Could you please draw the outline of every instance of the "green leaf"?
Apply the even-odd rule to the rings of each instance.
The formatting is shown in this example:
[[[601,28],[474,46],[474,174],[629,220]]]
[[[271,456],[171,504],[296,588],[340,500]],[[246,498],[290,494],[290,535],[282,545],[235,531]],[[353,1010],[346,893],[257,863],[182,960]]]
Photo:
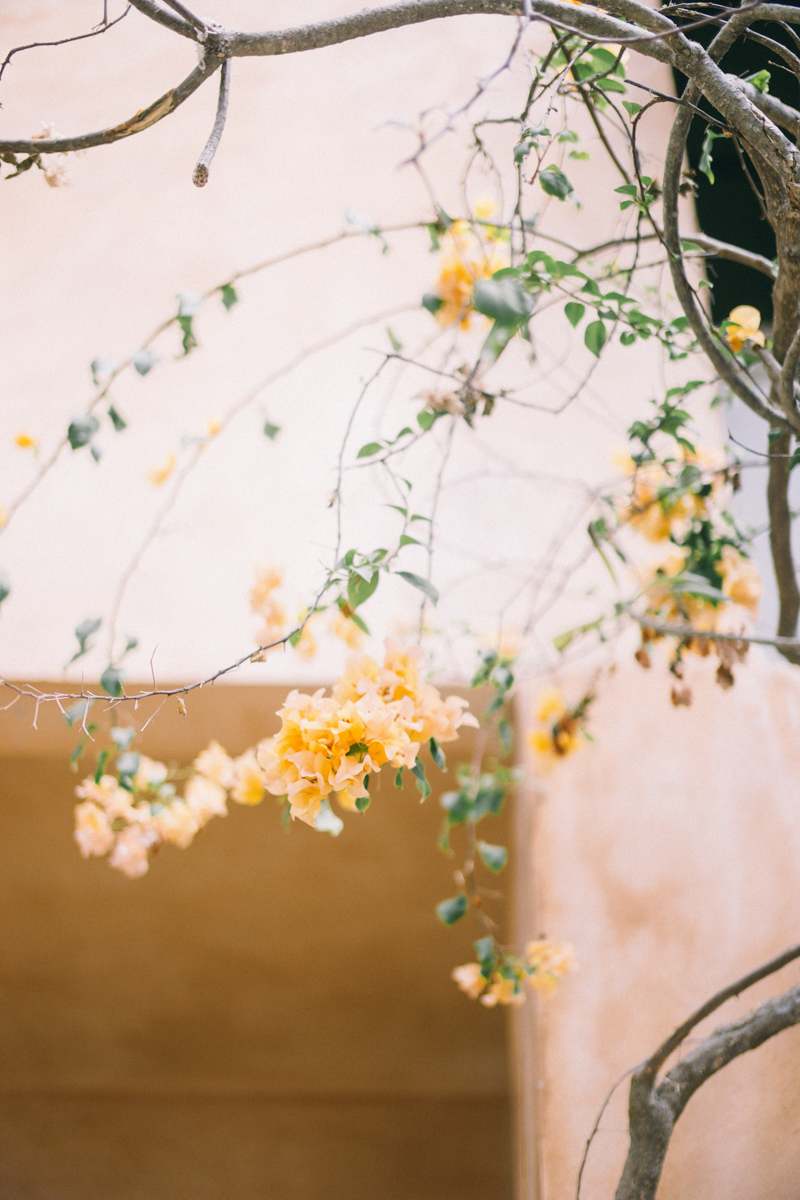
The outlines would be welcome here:
[[[422,298],[421,305],[435,317],[438,312],[444,304],[443,299],[434,292],[425,292]]]
[[[99,784],[102,778],[106,764],[110,755],[110,750],[106,748],[99,754],[94,777],[94,783]]]
[[[417,758],[411,772],[415,776],[417,783],[417,787],[421,795],[421,802],[424,802],[431,793],[432,789],[426,778],[424,765],[421,760]]]
[[[506,718],[502,718],[498,724],[498,734],[505,754],[509,753],[512,747],[513,741],[513,733],[509,722]]]
[[[108,410],[108,416],[117,432],[121,432],[127,427],[127,423],[113,405]]]
[[[403,349],[403,344],[397,337],[391,327],[387,325],[385,331],[394,352],[399,354]]]
[[[0,570],[0,605],[9,597],[11,590],[11,585],[10,578],[7,572],[3,570]]]
[[[586,310],[585,305],[577,302],[568,302],[565,306],[565,314],[573,328],[577,327],[584,315]]]
[[[442,794],[440,798],[440,804],[447,814],[448,825],[462,824],[472,816],[473,802],[467,793],[463,791],[451,791]]]
[[[403,534],[400,539],[399,543],[399,547],[401,548],[406,545],[412,544],[417,545],[421,545],[423,544],[413,537],[409,535]]]
[[[716,182],[712,167],[713,143],[715,140],[723,135],[708,127],[703,140],[700,159],[698,165],[699,170],[706,175],[709,181],[712,185]]]
[[[221,299],[226,311],[230,311],[239,301],[239,297],[233,285],[229,284],[225,284],[220,288]]]
[[[426,432],[430,429],[440,414],[431,412],[428,410],[423,410],[417,414],[417,421],[421,429]]]
[[[474,944],[474,948],[477,960],[486,979],[489,979],[494,970],[497,956],[496,956],[494,940],[490,935],[486,937],[478,940]]]
[[[636,340],[636,334],[629,331],[625,331],[620,334],[620,341],[623,346],[631,346]]]
[[[399,571],[395,573],[407,582],[422,592],[430,599],[434,606],[438,603],[439,598],[439,594],[436,588],[426,579],[411,572],[405,571]]]
[[[498,359],[516,331],[516,327],[507,325],[496,321],[489,332],[480,353],[480,360],[489,367]]]
[[[750,82],[757,90],[763,94],[768,93],[771,74],[769,70],[763,69],[753,74],[745,77],[745,81]]]
[[[628,113],[630,118],[633,119],[637,113],[641,111],[642,107],[640,104],[629,101],[622,101],[622,105]]]
[[[371,580],[367,581],[361,575],[354,571],[350,572],[347,585],[348,599],[352,608],[356,609],[368,599],[376,590],[379,580],[379,572],[374,570]]]
[[[444,901],[436,906],[436,911],[439,918],[445,925],[450,926],[454,924],[466,914],[468,907],[467,897],[462,894],[458,896]]]
[[[607,335],[605,326],[602,320],[597,320],[590,323],[586,328],[584,337],[585,345],[598,358],[605,343]]]
[[[74,632],[79,644],[79,649],[69,661],[68,666],[89,651],[92,647],[88,640],[101,626],[102,622],[101,618],[92,619],[90,618],[83,621],[75,628]]]
[[[117,697],[123,695],[122,686],[122,681],[125,675],[119,668],[109,665],[100,677],[100,682],[103,689],[110,697]]]
[[[394,784],[396,788],[403,788],[403,767],[400,767],[395,775]]]
[[[193,315],[183,315],[179,314],[177,320],[183,333],[182,344],[184,355],[188,355],[190,351],[198,346],[198,342],[193,329]]]
[[[548,195],[553,196],[563,201],[574,191],[573,186],[566,175],[555,166],[549,166],[542,171],[539,176],[539,181],[542,188]]]
[[[366,811],[370,804],[370,796],[364,796],[355,798],[355,803],[356,809],[360,812]]]
[[[436,739],[431,737],[429,741],[429,745],[431,756],[437,767],[442,770],[446,770],[446,759],[445,755]]]
[[[383,448],[382,443],[372,442],[362,446],[357,455],[358,459],[369,457],[379,453]]]
[[[477,846],[480,856],[486,866],[492,873],[496,874],[503,870],[506,865],[508,857],[508,852],[505,847],[489,844],[482,841],[478,841]]]
[[[534,298],[528,289],[517,279],[492,279],[477,280],[473,289],[473,306],[479,312],[491,318],[501,325],[515,328],[529,317],[534,307]]]
[[[267,420],[263,427],[263,433],[271,440],[275,440],[282,427]]]
[[[138,374],[145,377],[153,367],[157,364],[159,360],[155,354],[149,349],[141,349],[132,356],[131,362]]]
[[[67,435],[70,446],[74,450],[89,444],[92,438],[99,428],[99,421],[91,413],[87,415],[73,418],[68,428]]]
[[[505,787],[492,776],[488,775],[482,778],[473,806],[473,816],[476,821],[487,815],[498,815],[502,808],[505,797]]]

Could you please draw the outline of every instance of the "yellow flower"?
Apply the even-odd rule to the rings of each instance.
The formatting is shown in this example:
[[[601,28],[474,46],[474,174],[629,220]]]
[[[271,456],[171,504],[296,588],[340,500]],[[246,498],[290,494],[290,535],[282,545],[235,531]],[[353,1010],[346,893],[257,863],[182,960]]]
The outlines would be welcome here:
[[[627,523],[650,542],[658,543],[681,531],[693,518],[703,516],[707,510],[704,498],[691,492],[673,493],[667,502],[660,493],[665,489],[674,488],[674,480],[660,463],[654,462],[633,469],[632,493],[630,499],[620,510],[620,520]]]
[[[762,346],[766,343],[764,334],[760,329],[761,315],[758,309],[748,305],[740,305],[732,310],[728,319],[731,323],[727,327],[724,335],[731,349],[737,354],[744,348],[746,341]]]
[[[174,455],[170,454],[163,465],[156,467],[151,467],[146,474],[147,479],[156,486],[161,486],[169,477],[172,473],[176,464],[176,460]]]
[[[235,782],[231,792],[231,798],[239,804],[253,806],[259,804],[263,800],[265,792],[265,778],[256,758],[254,750],[250,750],[234,761]]]
[[[464,712],[465,702],[453,696],[443,700],[435,688],[420,681],[417,654],[388,641],[383,667],[368,657],[351,664],[329,698],[322,688],[312,695],[291,691],[279,714],[282,724],[278,734],[259,745],[255,756],[266,776],[266,788],[271,794],[289,798],[291,817],[313,825],[323,800],[333,793],[343,808],[355,809],[357,800],[368,798],[365,780],[388,762],[394,767],[413,767],[422,741],[432,736],[443,742],[455,739],[459,726],[476,722],[473,716]]]
[[[17,446],[24,449],[37,449],[39,444],[38,439],[23,431],[19,431],[15,436],[14,441]]]
[[[304,661],[308,661],[315,656],[318,648],[317,642],[313,630],[314,618],[312,617],[306,620],[308,610],[302,610],[298,615],[297,619],[298,625],[302,624],[305,620],[300,638],[295,648],[297,653]]]
[[[762,589],[760,576],[754,563],[730,545],[725,545],[722,550],[721,561],[717,564],[717,568],[723,579],[722,590],[732,601],[748,610],[753,618],[757,617]]]
[[[547,769],[552,768],[556,762],[572,754],[582,746],[583,742],[578,713],[581,709],[584,715],[591,697],[585,698],[577,709],[571,711],[566,705],[560,689],[552,688],[544,691],[540,696],[536,711],[536,718],[543,726],[532,731],[528,736],[528,743],[536,754],[541,766]]]
[[[235,784],[235,770],[233,761],[217,741],[212,740],[207,747],[195,760],[194,766],[199,775],[219,786],[223,789],[229,789]]]
[[[455,968],[451,974],[451,978],[457,983],[458,987],[472,999],[477,999],[486,986],[486,980],[478,963],[473,962]]]
[[[89,800],[75,807],[75,817],[76,825],[74,836],[84,857],[92,855],[102,856],[109,852],[114,843],[115,836],[111,829],[107,814],[101,807]]]
[[[541,938],[529,943],[525,952],[525,964],[534,971],[528,978],[529,986],[539,991],[546,997],[556,989],[566,973],[576,967],[574,951],[571,946],[558,944],[545,938]]]
[[[517,990],[517,981],[513,978],[507,978],[496,973],[492,977],[488,991],[480,997],[481,1003],[487,1007],[492,1007],[498,1004],[507,1005],[519,1005],[524,1003],[524,993]]]
[[[187,849],[204,822],[200,820],[197,812],[183,800],[174,800],[169,804],[162,807],[148,820],[149,828],[158,835],[160,842],[173,844],[182,849]]]
[[[443,238],[444,250],[436,293],[443,302],[435,316],[440,325],[446,327],[459,323],[462,329],[469,329],[474,284],[477,280],[490,277],[505,264],[496,251],[486,249],[470,231],[466,223],[458,220]]]
[[[152,760],[142,754],[139,761],[139,766],[133,778],[134,787],[138,791],[146,791],[151,788],[158,789],[166,780],[168,770],[164,763]]]
[[[226,797],[225,789],[219,784],[204,775],[197,775],[188,780],[185,789],[184,798],[189,807],[203,826],[213,816],[227,816]]]
[[[153,831],[142,830],[134,826],[129,826],[118,835],[114,849],[109,861],[111,866],[120,870],[130,878],[139,878],[147,872],[149,866],[148,851],[158,840],[158,835]]]
[[[345,616],[342,612],[337,610],[330,622],[330,631],[337,637],[344,641],[348,648],[354,651],[360,649],[366,639],[364,634],[358,627],[353,620]]]
[[[563,694],[559,688],[549,688],[540,694],[536,711],[536,719],[540,722],[545,723],[551,718],[560,719],[566,711]]]
[[[475,217],[479,220],[483,221],[487,221],[498,211],[499,207],[498,203],[490,196],[485,195],[478,198],[474,206]]]
[[[222,420],[218,418],[210,418],[207,423],[207,436],[210,438],[214,438],[219,433],[223,426]]]

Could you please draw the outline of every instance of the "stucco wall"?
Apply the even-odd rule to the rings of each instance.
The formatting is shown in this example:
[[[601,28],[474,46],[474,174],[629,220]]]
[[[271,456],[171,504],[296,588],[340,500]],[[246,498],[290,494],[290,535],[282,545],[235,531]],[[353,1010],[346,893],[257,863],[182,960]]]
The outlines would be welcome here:
[[[730,693],[721,693],[705,663],[692,663],[693,707],[673,710],[664,665],[647,672],[628,666],[602,682],[591,725],[596,740],[527,794],[529,892],[524,917],[531,927],[575,944],[580,966],[551,1001],[521,1016],[518,1034],[529,1046],[520,1086],[539,1133],[528,1140],[529,1192],[548,1200],[573,1195],[582,1151],[605,1096],[619,1076],[653,1052],[674,1028],[716,991],[798,941],[800,856],[800,678],[788,667],[766,666],[756,653]],[[800,1159],[800,1105],[796,1084],[800,1034],[792,1029],[721,1071],[691,1099],[675,1130],[658,1196],[662,1200],[699,1196],[707,1200],[788,1200],[795,1195]],[[581,1194],[585,1200],[606,1200],[615,1190],[627,1147],[627,1084],[623,1080],[603,1119],[589,1156]],[[696,1030],[697,1038],[749,1011],[760,1001],[797,983],[796,963],[726,1004]],[[532,691],[520,719],[530,724]],[[573,676],[566,687],[586,683]]]

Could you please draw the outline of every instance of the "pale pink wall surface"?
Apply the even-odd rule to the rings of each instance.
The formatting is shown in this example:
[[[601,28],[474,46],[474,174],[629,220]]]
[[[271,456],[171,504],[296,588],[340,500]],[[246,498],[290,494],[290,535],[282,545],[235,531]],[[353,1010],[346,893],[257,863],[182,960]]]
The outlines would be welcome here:
[[[674,1028],[714,992],[798,941],[800,929],[800,676],[787,667],[767,665],[755,655],[728,694],[716,687],[707,663],[692,663],[693,706],[673,710],[663,660],[649,672],[627,665],[602,682],[590,725],[596,740],[524,794],[531,834],[525,864],[532,881],[525,918],[529,930],[573,943],[580,966],[551,1000],[520,1015],[518,1035],[527,1048],[527,1111],[521,1115],[529,1162],[528,1195],[550,1200],[573,1196],[581,1154],[605,1095],[620,1075],[653,1052]],[[792,1029],[722,1070],[691,1099],[675,1130],[659,1192],[659,1200],[793,1200],[800,1174],[800,1032]],[[581,1195],[586,1200],[613,1197],[627,1148],[627,1082],[622,1082],[603,1119],[588,1159]],[[724,1006],[696,1031],[700,1037],[798,982],[796,962]],[[534,689],[520,710],[524,727],[530,727]],[[571,674],[565,688],[579,696],[586,680]]]

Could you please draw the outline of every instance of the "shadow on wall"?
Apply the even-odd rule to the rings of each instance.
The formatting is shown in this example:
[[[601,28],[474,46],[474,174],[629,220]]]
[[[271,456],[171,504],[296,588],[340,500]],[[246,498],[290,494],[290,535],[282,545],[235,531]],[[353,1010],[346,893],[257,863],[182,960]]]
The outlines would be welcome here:
[[[0,903],[0,1196],[56,1200],[245,1200],[272,1197],[288,1200],[401,1200],[505,1200],[512,1194],[504,1013],[483,1010],[460,994],[448,977],[453,966],[469,959],[473,929],[438,925],[433,906],[452,891],[451,864],[434,848],[441,814],[434,798],[421,808],[417,793],[383,780],[367,815],[349,817],[337,841],[297,823],[286,833],[270,800],[212,823],[186,852],[167,848],[140,881],[131,882],[100,860],[81,860],[72,835],[73,776],[66,758],[74,737],[57,714],[45,719],[38,744],[29,739],[30,713],[17,717],[3,714]],[[148,729],[142,749],[156,757],[186,762],[215,735],[237,754],[270,731],[285,688],[219,688],[195,698],[187,722],[166,713]]]

